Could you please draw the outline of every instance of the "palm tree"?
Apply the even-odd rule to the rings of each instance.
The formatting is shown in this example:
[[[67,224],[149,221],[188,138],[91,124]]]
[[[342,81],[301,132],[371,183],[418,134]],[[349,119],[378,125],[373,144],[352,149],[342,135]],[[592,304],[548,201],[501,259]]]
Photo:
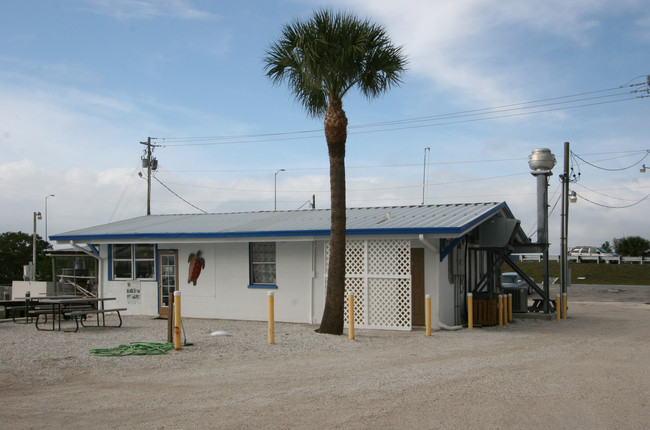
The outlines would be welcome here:
[[[372,98],[379,96],[392,86],[400,83],[406,64],[401,47],[393,46],[383,28],[367,20],[362,20],[352,14],[323,9],[314,12],[313,18],[303,21],[296,21],[283,27],[281,38],[272,44],[264,58],[266,74],[276,85],[286,81],[291,92],[312,117],[324,117],[324,128],[330,163],[331,217],[331,232],[326,301],[322,320],[318,332],[332,334],[342,334],[344,322],[346,206],[345,166],[344,162],[348,120],[343,109],[342,98],[355,85],[365,97]]]

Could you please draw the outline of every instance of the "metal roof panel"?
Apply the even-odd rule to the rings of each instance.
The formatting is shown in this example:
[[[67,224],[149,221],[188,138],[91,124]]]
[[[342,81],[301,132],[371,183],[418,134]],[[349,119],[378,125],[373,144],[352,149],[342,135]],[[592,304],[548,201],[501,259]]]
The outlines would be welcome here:
[[[202,214],[152,215],[139,217],[50,236],[53,241],[105,241],[113,239],[146,238],[156,239],[252,237],[285,236],[315,236],[330,235],[330,209],[275,211]],[[461,234],[502,210],[507,217],[513,217],[505,202],[434,205],[348,208],[346,213],[348,234],[446,234],[452,236]]]

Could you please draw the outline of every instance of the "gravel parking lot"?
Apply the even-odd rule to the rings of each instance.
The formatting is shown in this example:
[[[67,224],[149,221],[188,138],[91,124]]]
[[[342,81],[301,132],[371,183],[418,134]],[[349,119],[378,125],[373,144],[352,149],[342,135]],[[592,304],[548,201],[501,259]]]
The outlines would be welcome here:
[[[454,331],[436,331],[428,338],[422,328],[407,332],[357,330],[356,340],[314,333],[315,326],[276,323],[276,345],[267,344],[265,322],[184,319],[187,347],[161,356],[95,357],[88,350],[112,347],[131,342],[165,342],[167,321],[145,317],[127,316],[121,329],[87,328],[75,333],[38,331],[31,325],[0,322],[0,399],[2,410],[0,428],[25,429],[49,427],[126,429],[219,428],[227,429],[252,428],[538,428],[645,429],[650,421],[650,295],[650,287],[631,287],[614,293],[615,287],[570,287],[569,318],[560,322],[532,318],[518,319],[506,326]],[[214,331],[226,332],[230,336],[211,336]]]

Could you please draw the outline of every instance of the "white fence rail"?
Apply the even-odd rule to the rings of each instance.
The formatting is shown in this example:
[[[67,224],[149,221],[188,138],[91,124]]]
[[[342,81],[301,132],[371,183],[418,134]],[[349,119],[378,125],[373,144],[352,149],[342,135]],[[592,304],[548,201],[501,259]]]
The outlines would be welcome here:
[[[582,262],[608,263],[619,264],[623,263],[626,264],[646,264],[650,263],[650,257],[632,257],[610,256],[568,256],[568,261],[581,263]],[[542,253],[527,253],[525,254],[512,254],[511,257],[514,261],[527,262],[542,262]],[[549,255],[549,261],[560,262],[560,255]]]

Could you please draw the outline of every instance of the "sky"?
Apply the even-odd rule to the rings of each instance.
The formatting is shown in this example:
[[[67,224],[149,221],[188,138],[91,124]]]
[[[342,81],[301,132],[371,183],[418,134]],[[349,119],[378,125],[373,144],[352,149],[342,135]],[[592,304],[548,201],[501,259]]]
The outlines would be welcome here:
[[[52,235],[147,214],[146,169],[142,170],[143,143],[151,137],[158,166],[152,178],[151,213],[156,214],[307,209],[313,197],[317,208],[329,208],[328,160],[322,118],[310,118],[284,85],[274,85],[265,75],[263,59],[272,42],[280,37],[283,25],[308,18],[319,8],[346,11],[384,26],[394,45],[402,46],[409,63],[401,84],[372,101],[351,90],[343,100],[349,123],[346,158],[348,207],[365,207],[505,201],[533,241],[536,237],[536,181],[528,168],[528,157],[535,148],[549,148],[558,159],[549,182],[551,252],[560,252],[560,180],[564,159],[564,142],[570,142],[572,176],[577,202],[570,205],[568,245],[600,245],[615,238],[637,235],[650,239],[647,217],[650,206],[650,173],[641,173],[642,164],[650,165],[648,77],[650,73],[650,11],[643,0],[402,0],[274,1],[142,0],[10,0],[3,3],[0,30],[0,231],[33,232],[34,211],[45,218],[36,222],[39,236]]]

